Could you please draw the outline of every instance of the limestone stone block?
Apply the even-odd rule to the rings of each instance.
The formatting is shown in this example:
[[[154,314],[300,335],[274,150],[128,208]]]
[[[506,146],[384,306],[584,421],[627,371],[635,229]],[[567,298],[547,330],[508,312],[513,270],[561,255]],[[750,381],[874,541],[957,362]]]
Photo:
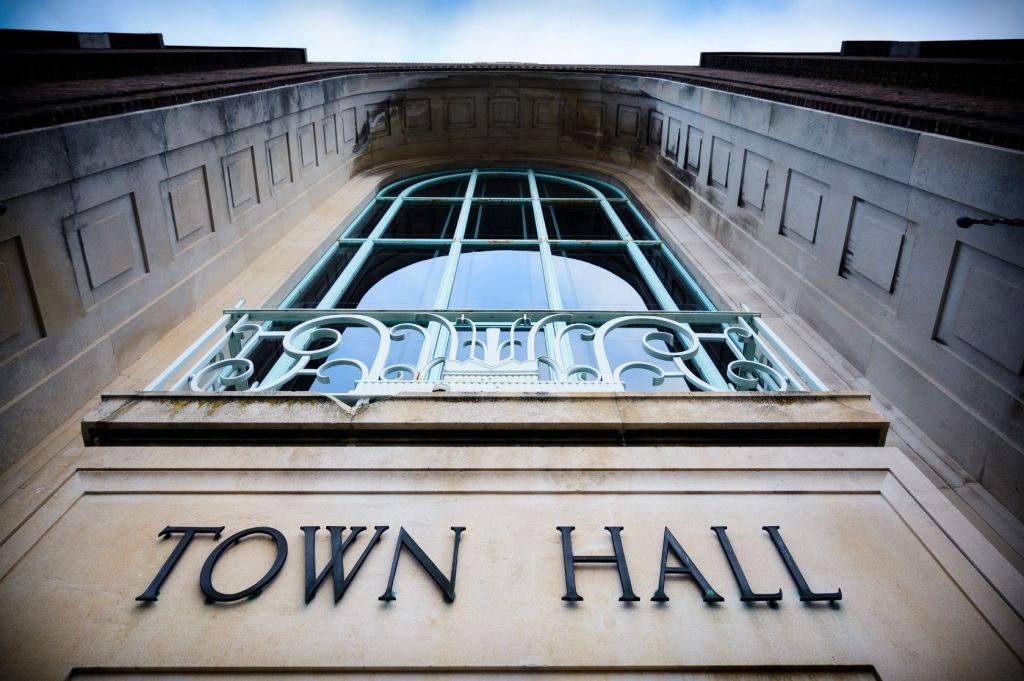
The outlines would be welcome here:
[[[447,129],[470,129],[476,127],[475,100],[471,97],[450,97],[445,99],[445,120]]]
[[[492,97],[488,99],[488,127],[493,128],[516,128],[519,124],[519,102],[517,98],[513,97],[503,97]]]
[[[688,170],[696,174],[700,173],[703,136],[703,131],[693,126],[687,126],[685,156],[683,166]]]
[[[180,174],[161,182],[161,192],[164,201],[166,223],[171,227],[170,240],[172,251],[176,253],[214,231],[214,225],[205,166],[201,166]]]
[[[284,132],[267,140],[265,145],[270,181],[270,190],[272,194],[290,184],[293,179],[291,159],[289,132]]]
[[[907,220],[859,198],[854,201],[844,254],[841,274],[859,284],[870,282],[886,294],[893,293],[907,229]]]
[[[222,158],[222,164],[227,192],[229,212],[232,220],[259,204],[260,198],[256,177],[254,151],[251,146],[232,153]]]
[[[765,199],[768,187],[768,176],[770,163],[769,159],[749,150],[744,150],[741,186],[740,191],[740,205],[761,212],[765,207]]]
[[[403,127],[405,132],[425,132],[431,130],[431,121],[430,100],[426,98],[417,98],[413,99],[407,99],[403,104]]]
[[[822,210],[822,205],[829,186],[795,170],[790,170],[788,179],[780,233],[789,236],[797,236],[809,245],[815,243]]]
[[[1009,389],[1014,389],[1024,369],[1024,267],[961,242],[957,246],[938,320],[935,337],[961,358]]]
[[[64,229],[83,304],[87,308],[101,302],[149,271],[140,231],[134,197],[129,194],[82,211],[64,220]]]
[[[318,152],[317,148],[316,139],[315,123],[311,122],[298,128],[296,134],[298,142],[299,162],[300,172],[305,174],[314,170],[319,164]]]

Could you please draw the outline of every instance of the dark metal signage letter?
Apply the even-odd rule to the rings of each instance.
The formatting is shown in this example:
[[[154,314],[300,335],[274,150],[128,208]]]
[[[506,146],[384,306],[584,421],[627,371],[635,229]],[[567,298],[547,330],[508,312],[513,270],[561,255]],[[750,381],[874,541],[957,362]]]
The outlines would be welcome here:
[[[576,592],[574,563],[615,563],[618,570],[622,593],[618,601],[639,601],[632,588],[620,535],[623,528],[619,526],[606,526],[605,528],[611,535],[614,555],[608,556],[577,556],[573,554],[572,547],[571,532],[576,528],[573,526],[558,526],[561,535],[566,586],[566,593],[561,599],[565,601],[580,601],[584,599]]]
[[[137,596],[135,600],[148,602],[157,601],[161,586],[196,534],[211,534],[218,539],[224,528],[223,526],[217,527],[183,527],[167,526],[159,533],[158,537],[168,537],[174,534],[179,534],[183,535],[147,589],[141,595]]]
[[[320,526],[301,526],[305,536],[305,603],[309,603],[314,597],[318,589],[330,572],[333,579],[334,597],[335,603],[340,601],[351,582],[355,577],[372,548],[377,544],[382,534],[387,530],[389,526],[375,526],[375,533],[362,552],[348,576],[344,575],[343,554],[358,535],[365,530],[366,526],[353,526],[348,536],[342,541],[342,535],[346,526],[326,526],[330,533],[331,551],[331,558],[319,575],[316,574],[315,559],[315,535]]]
[[[692,576],[702,593],[703,602],[720,602],[724,600],[710,585],[671,532],[667,526],[664,531],[662,554],[658,589],[650,600],[657,602],[668,602],[669,598],[664,591],[667,574],[676,574],[686,576]],[[683,563],[683,567],[668,567],[668,553],[670,549],[679,561]]]
[[[781,588],[777,593],[756,593],[751,590],[744,572],[735,554],[730,541],[726,534],[727,526],[715,526],[711,528],[716,534],[729,563],[741,592],[740,601],[747,602],[765,601],[769,602],[780,601],[783,597]]]
[[[403,527],[400,527],[399,535],[394,554],[386,590],[378,599],[386,602],[396,600],[393,589],[401,551],[403,547],[408,550],[432,579],[442,592],[444,599],[448,602],[453,602],[455,598],[455,589],[458,553],[461,536],[466,527],[450,527],[455,533],[450,582],[440,571],[436,565],[423,551]]]
[[[811,590],[782,538],[778,532],[779,526],[764,526],[762,529],[768,532],[772,539],[789,572],[797,585],[801,601],[828,601],[834,605],[835,601],[843,599],[841,589],[831,593],[816,593]]]
[[[271,527],[253,527],[241,531],[231,536],[216,547],[207,559],[202,568],[200,576],[200,585],[203,592],[209,601],[227,602],[240,600],[249,596],[258,596],[263,589],[275,578],[281,569],[287,556],[287,541],[281,532]],[[265,575],[253,585],[241,591],[230,594],[223,593],[215,589],[212,584],[212,573],[217,562],[223,553],[242,539],[253,534],[265,534],[274,540],[276,545],[276,555],[274,563]]]

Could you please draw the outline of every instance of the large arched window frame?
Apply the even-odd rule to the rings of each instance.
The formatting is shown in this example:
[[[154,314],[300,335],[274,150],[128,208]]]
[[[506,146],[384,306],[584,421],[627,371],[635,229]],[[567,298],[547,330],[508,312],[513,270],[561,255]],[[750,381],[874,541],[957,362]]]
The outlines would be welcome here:
[[[527,169],[473,169],[418,176],[393,183],[379,192],[276,308],[227,310],[224,318],[147,388],[240,391],[309,390],[339,395],[355,401],[407,391],[591,391],[654,390],[747,391],[825,390],[824,386],[761,321],[755,311],[718,311],[625,193],[609,183],[568,173]]]

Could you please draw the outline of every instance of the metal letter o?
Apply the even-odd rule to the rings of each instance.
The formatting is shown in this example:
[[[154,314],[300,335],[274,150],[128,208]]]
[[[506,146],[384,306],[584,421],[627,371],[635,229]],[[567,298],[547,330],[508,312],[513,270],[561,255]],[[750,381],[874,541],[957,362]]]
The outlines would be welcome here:
[[[241,531],[229,537],[212,551],[203,566],[200,576],[200,585],[203,592],[210,601],[229,602],[243,599],[251,595],[257,595],[276,577],[283,565],[287,556],[287,541],[281,532],[271,527],[253,527]],[[276,542],[276,557],[274,563],[265,575],[253,585],[241,591],[230,594],[223,593],[214,588],[212,584],[212,573],[217,562],[224,552],[245,537],[254,534],[266,534]]]

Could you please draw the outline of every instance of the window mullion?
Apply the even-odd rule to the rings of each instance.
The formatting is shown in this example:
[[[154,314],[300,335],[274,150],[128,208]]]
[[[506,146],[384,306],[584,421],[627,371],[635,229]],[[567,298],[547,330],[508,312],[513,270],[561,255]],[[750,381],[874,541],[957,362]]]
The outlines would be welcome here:
[[[460,210],[448,256],[434,303],[434,310],[448,310],[458,266],[462,246],[472,206],[472,198],[475,192],[479,171],[475,168],[471,174]],[[437,322],[430,322],[427,326],[426,336],[421,349],[418,366],[423,366],[434,358],[446,356],[447,344],[458,342],[458,338],[448,339],[449,332]],[[443,367],[437,366],[425,376],[418,376],[422,380],[439,380],[443,375]]]
[[[638,245],[634,243],[627,229],[606,198],[602,194],[601,206],[619,236],[625,243],[627,251],[634,264],[662,309],[669,311],[679,311],[678,307],[667,288],[658,276]],[[724,391],[729,389],[725,380],[704,348],[700,348],[693,360],[703,379],[717,388]]]
[[[461,253],[461,243],[464,238],[472,205],[472,198],[475,191],[478,175],[478,170],[474,169],[469,180],[466,193],[461,206],[448,257],[435,300],[434,309],[441,310],[448,309],[449,304],[458,264],[459,257]]]
[[[528,175],[532,208],[534,212],[535,227],[540,241],[539,248],[547,301],[549,309],[558,310],[564,309],[564,305],[558,285],[554,262],[538,187],[534,171],[530,169]],[[573,364],[570,340],[567,335],[563,335],[561,343],[556,341],[564,327],[564,323],[547,324],[544,331],[547,350],[557,366],[567,369]]]

